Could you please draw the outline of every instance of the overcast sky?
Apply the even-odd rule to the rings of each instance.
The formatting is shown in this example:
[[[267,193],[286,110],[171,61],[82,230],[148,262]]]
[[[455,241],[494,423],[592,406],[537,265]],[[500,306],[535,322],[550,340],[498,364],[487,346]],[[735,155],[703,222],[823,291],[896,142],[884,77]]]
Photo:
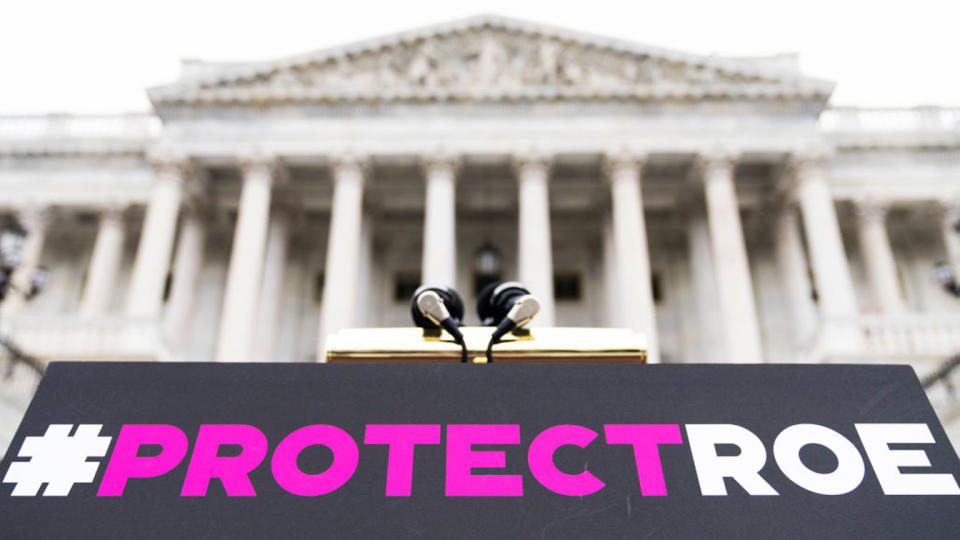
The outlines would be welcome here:
[[[736,0],[701,1],[681,0],[590,0],[581,2],[504,0],[466,1],[447,0],[337,1],[270,0],[260,2],[184,0],[164,0],[148,3],[135,0],[8,0],[0,12],[0,114],[25,114],[55,112],[100,113],[150,110],[144,89],[176,79],[181,57],[214,60],[261,60],[290,55],[482,13],[492,13],[694,53],[729,55],[763,55],[798,51],[804,72],[838,82],[832,103],[868,106],[960,105],[960,2],[953,0],[870,1],[810,0],[795,2]]]

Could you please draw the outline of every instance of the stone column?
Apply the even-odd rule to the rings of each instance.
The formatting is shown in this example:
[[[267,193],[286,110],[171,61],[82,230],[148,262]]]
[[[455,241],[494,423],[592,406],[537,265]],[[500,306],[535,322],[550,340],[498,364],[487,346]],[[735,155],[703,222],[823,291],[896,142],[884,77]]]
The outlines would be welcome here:
[[[519,185],[519,226],[518,259],[519,279],[541,302],[541,310],[532,323],[537,326],[549,327],[555,325],[555,312],[553,290],[552,243],[549,209],[549,184],[550,157],[536,155],[517,156],[515,163]]]
[[[689,361],[712,363],[722,363],[727,361],[727,350],[722,346],[717,345],[724,343],[725,336],[721,335],[719,325],[720,319],[717,307],[719,301],[716,283],[716,273],[710,243],[710,233],[705,214],[698,208],[690,211],[687,227],[687,238],[692,286],[696,301],[697,313],[697,322],[699,330],[700,357]]]
[[[644,158],[626,154],[607,156],[606,169],[611,188],[613,236],[618,273],[619,310],[625,326],[646,335],[648,363],[660,363],[655,308],[653,299],[650,264],[640,177]]]
[[[456,160],[450,157],[430,156],[423,159],[426,179],[426,189],[423,240],[423,253],[421,277],[421,284],[437,286],[454,286],[456,281],[455,208]]]
[[[184,345],[190,333],[191,323],[198,283],[203,264],[206,239],[206,222],[204,214],[196,208],[190,208],[184,213],[174,259],[173,279],[171,291],[164,316],[164,337],[166,342],[176,348]]]
[[[275,163],[272,158],[255,158],[243,163],[243,185],[240,198],[222,309],[216,360],[220,362],[243,362],[252,360],[259,291],[261,285],[264,251],[267,232]]]
[[[113,300],[117,278],[122,260],[125,235],[123,216],[124,206],[116,205],[103,209],[100,216],[99,227],[87,273],[80,309],[80,315],[87,317],[99,316],[108,312]]]
[[[164,286],[168,273],[184,183],[190,173],[188,161],[180,156],[160,155],[152,157],[155,172],[155,176],[141,231],[137,252],[132,271],[126,307],[127,315],[134,317],[158,317],[161,311]]]
[[[758,363],[764,361],[750,272],[733,177],[734,162],[732,157],[724,155],[704,156],[698,163],[705,187],[705,198],[720,308],[728,361],[738,363]]]
[[[960,231],[957,230],[957,224],[960,223],[960,204],[952,201],[943,201],[938,204],[939,209],[940,227],[947,256],[947,262],[953,270],[953,275],[960,281]]]
[[[858,314],[856,299],[833,199],[825,175],[826,160],[824,156],[810,156],[803,158],[794,158],[790,164],[794,177],[796,197],[801,210],[815,282],[817,287],[823,333],[820,340],[833,351],[857,353],[860,348],[860,339],[853,322]]]
[[[856,208],[860,245],[873,298],[882,313],[901,313],[904,309],[903,295],[892,250],[885,224],[886,207],[874,201],[857,201]]]
[[[325,268],[325,277],[318,340],[317,361],[324,362],[326,358],[326,340],[327,336],[353,324],[357,312],[358,292],[358,276],[360,272],[363,212],[364,171],[362,162],[354,157],[336,161],[333,165],[333,196]]]
[[[791,312],[796,344],[805,344],[812,338],[816,330],[817,322],[816,306],[813,301],[807,261],[799,228],[799,220],[796,208],[787,204],[781,211],[776,221],[776,254],[780,274]]]
[[[609,327],[621,327],[625,326],[620,310],[619,277],[617,265],[617,256],[611,216],[605,219],[603,227],[603,259],[605,292],[607,311],[607,315],[603,322]]]
[[[19,221],[27,232],[23,247],[21,261],[11,278],[11,285],[0,310],[0,316],[6,317],[18,314],[26,307],[27,297],[32,287],[34,273],[39,266],[50,220],[50,211],[44,207],[24,209],[19,216]]]
[[[290,214],[288,209],[283,207],[274,207],[271,212],[264,264],[263,277],[259,295],[260,301],[256,329],[256,340],[255,357],[256,361],[278,361],[275,346],[279,328],[288,248],[290,237]]]
[[[354,325],[358,327],[366,327],[375,326],[373,310],[371,303],[377,295],[373,290],[374,286],[373,277],[375,271],[374,266],[374,218],[368,214],[364,213],[361,226],[361,237],[359,271],[357,278],[358,298],[357,304],[358,308],[354,316]]]

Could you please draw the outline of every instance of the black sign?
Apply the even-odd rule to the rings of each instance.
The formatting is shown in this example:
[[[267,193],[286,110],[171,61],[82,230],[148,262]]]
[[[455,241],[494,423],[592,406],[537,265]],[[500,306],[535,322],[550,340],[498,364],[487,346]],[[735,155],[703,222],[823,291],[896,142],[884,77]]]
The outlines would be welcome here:
[[[0,526],[6,538],[270,538],[315,537],[338,538],[783,538],[956,538],[960,531],[960,463],[911,368],[902,366],[517,364],[443,365],[55,363],[50,366],[0,468]]]

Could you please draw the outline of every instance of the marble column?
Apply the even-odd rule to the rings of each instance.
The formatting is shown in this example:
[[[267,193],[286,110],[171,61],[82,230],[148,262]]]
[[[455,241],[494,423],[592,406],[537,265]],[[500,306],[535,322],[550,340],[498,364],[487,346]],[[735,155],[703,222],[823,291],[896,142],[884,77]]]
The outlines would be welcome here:
[[[325,268],[325,274],[318,340],[317,361],[324,362],[326,358],[326,337],[354,324],[358,306],[358,277],[360,273],[363,212],[364,165],[359,159],[348,158],[336,161],[333,165],[333,196]]]
[[[456,281],[455,208],[456,160],[450,157],[440,156],[430,156],[423,159],[426,179],[426,191],[424,220],[421,283],[426,285],[445,286],[454,286]]]
[[[359,270],[357,278],[358,298],[357,304],[358,308],[354,316],[354,325],[358,327],[365,327],[376,326],[377,317],[373,314],[376,308],[371,305],[377,295],[374,290],[373,276],[376,270],[374,266],[374,218],[368,214],[364,213],[361,226],[361,237]]]
[[[259,296],[260,300],[256,331],[256,340],[255,357],[257,361],[279,361],[276,349],[276,338],[279,328],[287,262],[287,254],[290,237],[290,210],[281,206],[276,206],[271,210],[269,229],[265,254],[263,276]]]
[[[606,302],[606,316],[603,322],[610,327],[624,327],[625,323],[620,311],[619,276],[618,272],[616,246],[614,239],[613,226],[611,217],[607,217],[603,225],[603,257],[604,279]]]
[[[721,333],[719,325],[721,321],[717,307],[719,303],[713,257],[711,253],[709,228],[705,214],[698,208],[690,210],[687,226],[687,239],[692,287],[697,309],[697,325],[699,329],[699,357],[690,359],[687,361],[710,363],[723,363],[727,361],[727,351],[723,345],[725,337]]]
[[[269,221],[270,202],[276,165],[274,158],[265,157],[251,159],[243,163],[243,180],[231,252],[220,324],[216,360],[220,362],[242,362],[255,360],[253,352],[255,327],[262,275],[263,259]]]
[[[618,291],[620,296],[619,309],[625,326],[646,335],[648,363],[660,363],[655,307],[653,299],[649,252],[648,247],[641,184],[641,173],[644,157],[626,154],[608,156],[605,164],[611,188],[613,237],[618,271]]]
[[[946,261],[950,266],[953,271],[953,275],[960,281],[960,232],[957,228],[958,223],[960,223],[960,204],[952,201],[943,201],[938,204],[939,214],[939,223],[942,236],[947,257]]]
[[[184,184],[190,172],[188,161],[182,157],[162,156],[153,159],[155,175],[141,230],[138,247],[132,271],[125,312],[130,316],[151,318],[159,316],[162,308],[164,287],[170,264]]]
[[[811,265],[817,290],[823,331],[821,339],[825,346],[834,351],[853,353],[859,352],[861,341],[853,321],[858,315],[857,304],[834,203],[825,174],[826,158],[821,156],[808,156],[793,159],[789,164],[794,176],[796,198],[800,207],[807,240]]]
[[[518,274],[520,281],[541,301],[541,310],[531,324],[536,326],[549,327],[555,325],[555,312],[553,290],[552,242],[549,206],[549,175],[551,164],[550,157],[537,155],[525,155],[516,158],[515,163],[519,186]]]
[[[793,334],[798,345],[805,344],[812,338],[816,330],[817,322],[816,306],[813,300],[807,260],[802,241],[797,210],[793,205],[786,205],[777,216],[775,233],[776,241],[776,254],[778,267],[789,306],[794,330]]]
[[[880,311],[887,314],[899,313],[904,310],[903,294],[897,273],[897,269],[885,224],[886,208],[881,204],[874,201],[857,201],[856,208],[858,225],[859,241],[868,277],[872,297]]]
[[[164,317],[164,337],[166,342],[175,348],[179,348],[188,342],[200,274],[203,266],[206,240],[206,216],[198,208],[189,208],[184,212],[173,265],[173,282]]]
[[[17,315],[26,307],[28,297],[33,285],[33,276],[40,264],[42,254],[50,221],[50,210],[44,207],[27,208],[19,214],[18,218],[27,233],[22,250],[21,262],[11,277],[11,285],[0,309],[0,315],[5,317]]]
[[[725,155],[709,155],[701,158],[698,163],[704,184],[707,214],[720,308],[728,361],[738,363],[758,363],[764,361],[752,283],[733,177],[734,162],[732,157]]]
[[[117,278],[122,260],[125,236],[124,223],[124,207],[119,205],[107,207],[101,211],[99,226],[90,262],[88,268],[79,314],[86,317],[92,317],[105,314],[110,310],[114,296]]]

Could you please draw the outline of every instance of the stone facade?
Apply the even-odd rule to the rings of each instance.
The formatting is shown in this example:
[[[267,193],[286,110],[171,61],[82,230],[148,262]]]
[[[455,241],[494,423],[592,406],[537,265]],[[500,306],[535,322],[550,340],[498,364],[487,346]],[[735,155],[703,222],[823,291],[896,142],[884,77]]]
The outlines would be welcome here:
[[[782,58],[730,59],[700,57],[495,17],[476,18],[270,62],[242,64],[187,63],[180,81],[149,90],[155,114],[100,117],[0,117],[0,213],[21,220],[31,232],[25,264],[50,267],[52,288],[28,304],[14,294],[2,304],[0,324],[10,340],[41,360],[316,361],[327,334],[348,326],[407,326],[409,293],[420,281],[455,285],[472,305],[478,285],[496,277],[522,280],[544,300],[536,325],[625,326],[647,333],[653,362],[910,362],[922,377],[935,373],[960,347],[960,302],[932,279],[933,267],[942,259],[960,276],[960,109],[869,110],[827,107],[833,84],[805,76]],[[6,445],[38,377],[24,364],[13,363],[0,391],[0,445]],[[960,409],[947,375],[929,389],[950,434],[960,442]]]

